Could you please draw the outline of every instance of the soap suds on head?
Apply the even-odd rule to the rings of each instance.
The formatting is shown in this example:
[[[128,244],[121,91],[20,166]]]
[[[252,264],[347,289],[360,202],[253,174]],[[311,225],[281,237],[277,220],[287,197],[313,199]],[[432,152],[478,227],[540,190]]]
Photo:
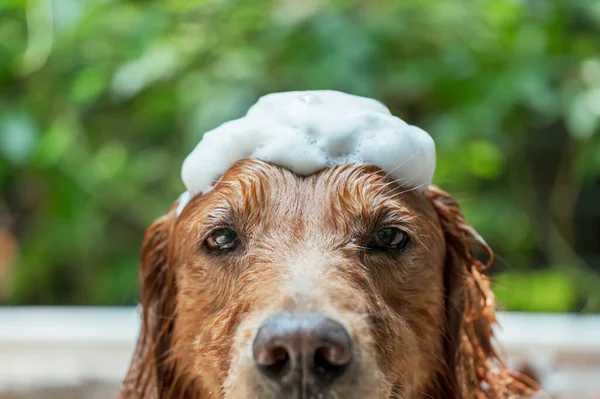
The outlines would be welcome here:
[[[203,138],[183,163],[182,178],[187,190],[180,199],[178,213],[179,215],[193,196],[210,191],[216,179],[237,161],[245,158],[260,159],[286,168],[300,175],[309,175],[329,166],[349,164],[371,164],[381,168],[407,188],[424,189],[431,183],[435,168],[435,145],[430,135],[418,127],[409,125],[391,114],[387,107],[375,100],[334,91],[278,92],[264,96],[242,118],[228,122],[204,134]]]

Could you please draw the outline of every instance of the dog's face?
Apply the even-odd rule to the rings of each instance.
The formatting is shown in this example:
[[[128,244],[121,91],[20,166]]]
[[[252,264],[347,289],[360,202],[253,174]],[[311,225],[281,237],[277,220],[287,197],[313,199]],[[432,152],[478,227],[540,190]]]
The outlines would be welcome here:
[[[245,398],[323,398],[372,399],[438,397],[491,397],[513,393],[515,378],[504,367],[492,347],[493,298],[486,278],[479,272],[486,267],[471,255],[472,241],[482,240],[464,220],[454,199],[434,186],[423,192],[404,188],[376,167],[351,165],[329,168],[306,178],[262,161],[246,160],[234,164],[209,193],[194,197],[179,216],[173,209],[148,230],[143,246],[141,268],[144,321],[134,360],[124,387],[124,397]]]
[[[442,229],[434,209],[423,193],[403,189],[375,168],[362,166],[333,167],[310,177],[300,177],[284,169],[260,162],[250,161],[236,164],[207,195],[198,197],[187,206],[177,222],[169,242],[172,264],[177,265],[176,276],[177,294],[174,345],[182,350],[176,354],[184,368],[210,391],[219,392],[223,385],[225,397],[246,398],[297,397],[298,392],[307,391],[310,397],[388,398],[395,384],[403,398],[405,391],[419,390],[438,368],[442,342],[444,307],[443,271],[445,246]]]

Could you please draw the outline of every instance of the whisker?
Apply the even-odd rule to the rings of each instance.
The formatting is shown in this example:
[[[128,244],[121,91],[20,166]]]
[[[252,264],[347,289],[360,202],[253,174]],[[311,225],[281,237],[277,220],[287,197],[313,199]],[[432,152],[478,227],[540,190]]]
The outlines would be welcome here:
[[[414,159],[415,154],[411,154],[411,156],[406,159],[397,166],[385,174],[385,177],[389,177],[391,174],[411,160]]]

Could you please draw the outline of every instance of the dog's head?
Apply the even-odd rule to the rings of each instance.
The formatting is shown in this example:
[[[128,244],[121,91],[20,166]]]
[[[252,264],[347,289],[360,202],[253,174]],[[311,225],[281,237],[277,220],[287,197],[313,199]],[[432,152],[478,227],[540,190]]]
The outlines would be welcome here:
[[[149,228],[143,243],[141,267],[143,324],[136,355],[124,391],[147,397],[234,398],[325,398],[372,399],[434,397],[505,397],[526,388],[504,366],[490,343],[494,318],[494,300],[484,271],[493,254],[473,228],[466,223],[453,197],[433,186],[424,191],[406,189],[375,166],[346,165],[329,168],[304,178],[280,167],[258,160],[243,160],[232,166],[209,193],[194,197],[179,216],[174,208]],[[477,245],[488,254],[486,264],[477,260],[472,252]]]

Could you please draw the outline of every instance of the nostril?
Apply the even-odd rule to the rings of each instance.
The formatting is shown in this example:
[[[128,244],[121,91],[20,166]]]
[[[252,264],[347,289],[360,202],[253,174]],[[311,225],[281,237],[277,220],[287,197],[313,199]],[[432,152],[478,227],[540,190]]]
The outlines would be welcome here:
[[[255,358],[256,363],[261,366],[271,366],[275,364],[288,359],[288,355],[286,350],[282,347],[273,347],[269,348],[262,348],[256,351]]]
[[[255,362],[261,369],[263,373],[268,374],[271,378],[276,378],[283,373],[290,359],[288,352],[284,347],[276,346],[277,347],[264,348],[255,353]]]
[[[327,345],[318,348],[315,352],[314,357],[314,369],[316,374],[325,382],[332,381],[345,372],[346,368],[351,360],[350,352],[344,348],[336,345]]]
[[[329,363],[334,366],[344,366],[348,364],[351,359],[351,355],[348,349],[344,347],[332,344],[329,344],[318,348],[315,353],[315,359],[319,358],[321,360]]]

